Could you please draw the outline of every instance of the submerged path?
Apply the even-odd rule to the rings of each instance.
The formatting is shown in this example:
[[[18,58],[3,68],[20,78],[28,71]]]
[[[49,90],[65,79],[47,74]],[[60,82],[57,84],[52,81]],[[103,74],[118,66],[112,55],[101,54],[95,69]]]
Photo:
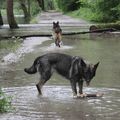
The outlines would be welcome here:
[[[67,24],[76,23],[85,24],[89,24],[87,21],[75,18],[71,18],[70,16],[64,15],[61,13],[63,12],[57,11],[56,12],[51,10],[51,11],[46,12],[39,14],[36,18],[38,22],[38,23],[42,24],[40,23],[53,23],[53,21],[57,22],[58,21],[61,23],[67,23],[65,24],[69,23]]]
[[[54,42],[51,37],[29,37],[24,40],[17,52],[17,54],[8,54],[4,57],[5,61],[4,63],[0,63],[0,84],[2,87],[2,89],[6,96],[11,96],[13,100],[12,105],[16,108],[16,112],[12,113],[0,114],[0,119],[3,120],[98,120],[119,120],[120,116],[120,103],[120,79],[119,71],[120,69],[119,65],[120,55],[120,42],[119,36],[109,38],[100,36],[97,40],[97,35],[86,34],[84,35],[79,35],[63,36],[63,46],[59,47],[54,46],[50,45]],[[67,54],[74,56],[81,56],[92,63],[100,62],[95,78],[91,82],[91,86],[87,87],[84,84],[83,92],[88,94],[95,93],[104,93],[104,97],[100,98],[73,99],[73,95],[71,87],[69,81],[57,74],[54,74],[51,78],[45,85],[43,88],[43,96],[39,95],[35,85],[40,81],[38,75],[29,75],[24,72],[24,68],[29,67],[32,65],[35,58],[41,55],[46,54],[52,52],[59,52]],[[1,29],[0,34],[3,30],[3,34],[12,35],[39,34],[46,33],[51,35],[52,31],[53,21],[59,21],[63,32],[69,32],[88,31],[90,24],[86,21],[70,17],[66,15],[62,15],[62,12],[49,11],[49,12],[42,13],[36,17],[38,24],[19,24],[20,28],[14,30],[10,30],[6,24],[5,29]],[[3,56],[4,53],[0,51],[0,56]]]

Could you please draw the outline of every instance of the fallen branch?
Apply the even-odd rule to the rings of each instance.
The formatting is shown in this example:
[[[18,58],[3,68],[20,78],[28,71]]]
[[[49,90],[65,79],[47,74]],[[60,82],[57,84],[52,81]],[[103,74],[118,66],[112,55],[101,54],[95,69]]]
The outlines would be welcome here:
[[[30,35],[23,35],[13,36],[17,38],[17,37],[21,38],[32,37],[51,37],[53,35],[49,34],[44,35],[46,34],[32,34]],[[12,36],[1,36],[0,38],[3,39],[8,39],[14,37]]]
[[[113,28],[119,30],[120,30],[120,22],[116,22],[118,23],[107,23],[96,25],[92,25],[90,28],[90,30],[103,29],[109,28]]]
[[[101,93],[99,94],[84,94],[83,96],[79,96],[78,98],[91,97],[101,97],[105,94]]]
[[[80,34],[93,33],[99,33],[108,31],[112,32],[113,31],[118,31],[116,29],[112,28],[107,28],[105,29],[98,29],[89,31],[77,32],[66,33],[62,33],[62,35],[73,35]],[[13,36],[17,38],[17,37],[21,38],[32,37],[50,37],[53,35],[49,34],[33,34],[31,35],[25,35]],[[1,36],[0,38],[2,39],[6,39],[14,37],[12,36]]]

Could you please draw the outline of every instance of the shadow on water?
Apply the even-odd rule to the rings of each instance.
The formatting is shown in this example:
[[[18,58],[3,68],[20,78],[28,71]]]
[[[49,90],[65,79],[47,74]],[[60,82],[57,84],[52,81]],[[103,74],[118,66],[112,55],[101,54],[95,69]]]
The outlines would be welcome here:
[[[6,96],[12,96],[13,100],[13,107],[17,107],[16,108],[17,113],[0,114],[0,119],[6,120],[7,119],[12,120],[21,119],[19,120],[33,119],[37,120],[41,119],[56,120],[74,120],[72,119],[79,120],[105,120],[103,119],[111,120],[116,119],[114,120],[119,120],[120,116],[119,112],[120,110],[120,79],[119,81],[120,75],[119,73],[120,69],[120,52],[119,54],[120,48],[120,33],[109,33],[109,36],[105,35],[97,34],[73,35],[74,36],[63,36],[63,44],[60,49],[52,44],[54,41],[50,38],[44,37],[40,38],[40,37],[29,38],[25,39],[21,46],[18,50],[16,55],[11,55],[11,53],[3,57],[6,61],[0,65],[0,86],[1,84]],[[95,78],[91,82],[91,84],[88,88],[84,83],[83,93],[104,93],[104,96],[100,98],[73,99],[73,96],[69,81],[55,73],[51,78],[45,85],[43,89],[44,95],[42,96],[39,95],[35,86],[39,81],[38,75],[29,75],[23,72],[25,67],[30,67],[32,64],[35,58],[39,56],[48,53],[52,52],[59,52],[75,56],[81,56],[90,62],[94,64],[100,61],[100,64],[97,71]],[[50,31],[51,26],[49,26],[47,31]]]

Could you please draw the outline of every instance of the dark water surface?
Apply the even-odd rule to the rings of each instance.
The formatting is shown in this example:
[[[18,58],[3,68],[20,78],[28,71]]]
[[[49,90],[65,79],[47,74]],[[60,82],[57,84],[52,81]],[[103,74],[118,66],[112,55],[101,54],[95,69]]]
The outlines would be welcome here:
[[[68,36],[63,36],[63,45],[60,49],[52,44],[54,41],[50,38],[45,37],[41,38],[39,37],[29,38],[25,39],[21,46],[17,52],[17,55],[10,53],[3,57],[5,59],[5,63],[0,63],[0,84],[6,96],[12,96],[13,101],[12,105],[16,108],[16,113],[0,114],[0,120],[7,120],[42,120],[42,119],[49,120],[119,120],[120,118],[120,57],[120,33],[111,33],[103,35],[99,33],[100,34],[91,34]],[[69,81],[55,73],[50,80],[46,83],[43,89],[44,95],[42,96],[39,95],[35,86],[39,81],[39,75],[28,75],[23,71],[25,67],[30,67],[32,64],[35,58],[39,56],[48,53],[52,52],[59,52],[75,56],[81,56],[90,62],[95,64],[100,60],[100,64],[97,70],[95,78],[91,81],[91,85],[88,87],[84,83],[83,93],[91,93],[95,94],[98,93],[104,93],[104,96],[100,98],[95,98],[73,99],[73,94],[70,85]],[[45,32],[50,33],[52,25],[43,24],[43,29],[42,26],[37,25],[37,27],[31,26],[22,27],[14,32],[18,34],[26,31],[26,33],[35,32],[42,32],[41,29]],[[66,28],[63,23],[63,29],[65,32],[74,31],[73,28],[77,31],[81,31],[88,30],[87,26],[82,27],[77,25],[76,26],[68,25]],[[8,35],[14,34],[5,26],[5,30]]]

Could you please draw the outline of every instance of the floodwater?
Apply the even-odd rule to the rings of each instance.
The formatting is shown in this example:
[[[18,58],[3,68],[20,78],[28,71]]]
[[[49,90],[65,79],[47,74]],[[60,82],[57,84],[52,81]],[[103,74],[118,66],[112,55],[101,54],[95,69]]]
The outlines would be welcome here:
[[[12,96],[13,101],[12,106],[16,108],[16,112],[10,113],[0,114],[0,119],[5,120],[17,120],[15,119],[22,120],[119,120],[120,118],[120,65],[120,33],[108,33],[104,34],[98,33],[100,34],[87,34],[81,35],[63,36],[62,40],[64,44],[59,48],[54,46],[54,42],[51,37],[34,37],[26,38],[21,45],[16,54],[12,53],[7,54],[3,56],[3,52],[0,50],[0,57],[4,58],[5,63],[0,63],[0,84],[6,96]],[[48,53],[53,53],[59,52],[75,56],[81,56],[90,62],[95,64],[99,61],[100,63],[97,70],[96,75],[91,82],[90,86],[87,87],[85,83],[82,92],[92,94],[100,93],[104,93],[104,96],[99,98],[90,98],[74,99],[73,96],[69,81],[57,74],[53,74],[52,78],[44,85],[43,90],[44,94],[42,96],[37,93],[36,85],[39,81],[39,77],[37,74],[33,75],[29,75],[24,72],[24,68],[31,66],[35,58],[41,55]],[[22,33],[24,28],[26,34],[37,31],[39,27],[39,33],[45,32],[46,33],[51,33],[52,25],[50,24],[41,24],[34,27],[36,25],[31,25],[31,27],[28,25],[22,27],[14,31],[17,34]],[[61,28],[66,32],[79,31],[86,31],[90,28],[84,24],[82,26],[78,23],[72,24],[74,23],[68,24],[60,23],[62,24]],[[6,24],[3,28],[8,34],[6,35],[14,34],[12,30],[12,33],[7,26]],[[43,29],[43,31],[40,30],[42,26],[46,26],[47,30]]]

